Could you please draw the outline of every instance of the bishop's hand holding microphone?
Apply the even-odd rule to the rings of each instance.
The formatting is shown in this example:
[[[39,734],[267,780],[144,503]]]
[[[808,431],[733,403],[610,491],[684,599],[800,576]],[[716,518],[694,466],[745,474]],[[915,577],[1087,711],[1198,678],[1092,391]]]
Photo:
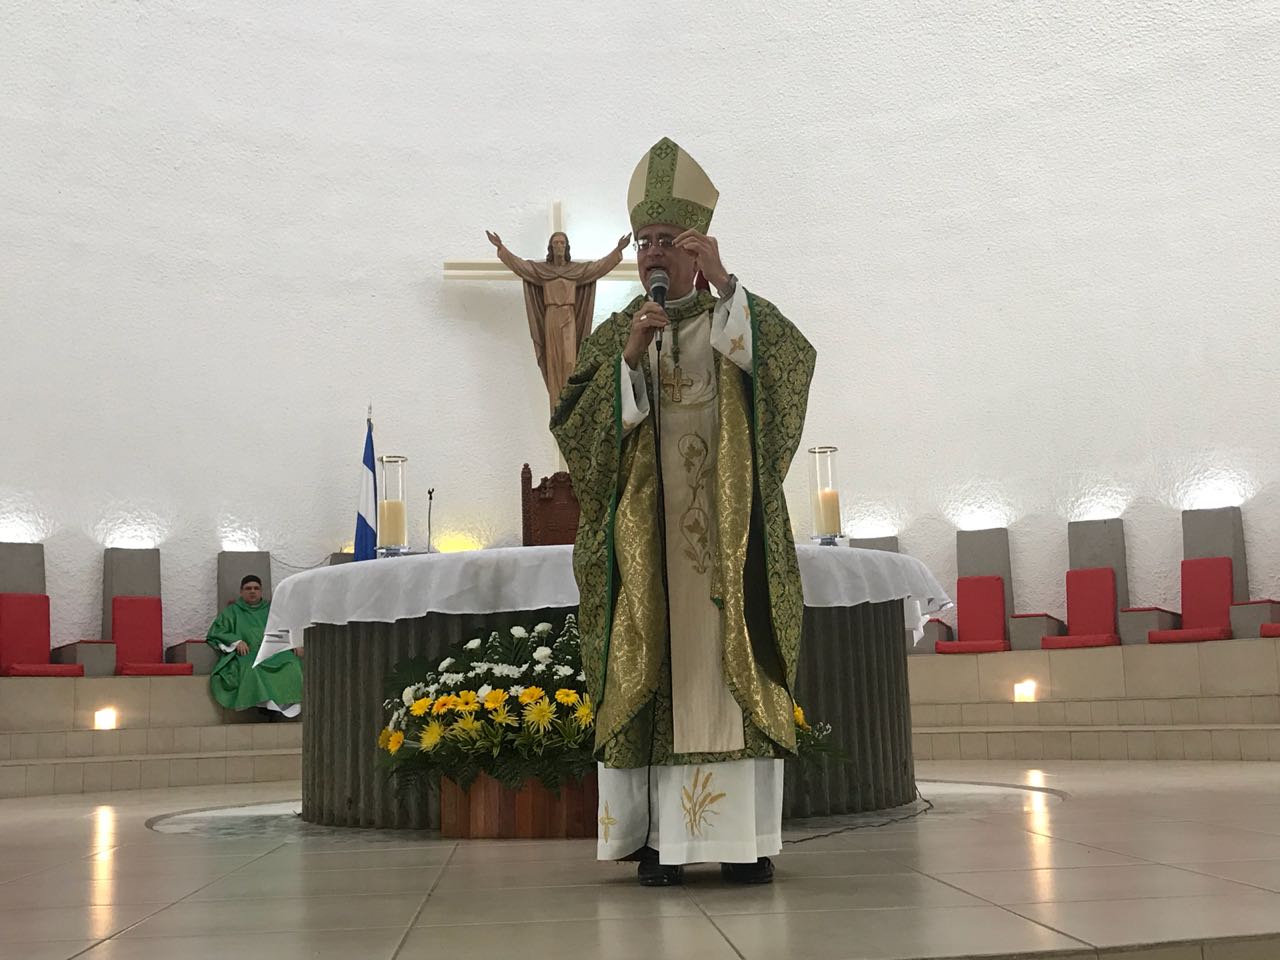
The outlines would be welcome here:
[[[670,280],[667,273],[662,270],[654,270],[649,273],[648,280],[650,299],[633,316],[629,338],[623,350],[624,360],[631,369],[637,369],[643,355],[656,335],[658,348],[662,350],[662,333],[669,321],[664,306]]]

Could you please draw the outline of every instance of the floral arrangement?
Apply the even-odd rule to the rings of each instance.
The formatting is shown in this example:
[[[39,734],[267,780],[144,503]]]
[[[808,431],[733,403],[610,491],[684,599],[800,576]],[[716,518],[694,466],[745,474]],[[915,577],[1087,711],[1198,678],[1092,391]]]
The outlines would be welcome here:
[[[487,640],[477,637],[457,646],[433,669],[419,659],[400,664],[389,678],[385,725],[377,739],[385,763],[403,787],[447,777],[465,790],[481,772],[516,790],[530,778],[555,791],[563,782],[579,780],[594,770],[594,709],[582,670],[577,618],[569,613],[558,636],[550,623],[491,632]],[[803,762],[833,752],[829,743],[830,724],[809,724],[799,704],[794,707],[798,752]]]
[[[400,665],[392,679],[393,689],[384,705],[388,719],[377,740],[401,784],[446,776],[464,789],[482,772],[514,789],[532,778],[553,790],[594,770],[594,710],[582,671],[577,620],[571,613],[557,637],[550,623],[512,627],[506,634],[491,632],[487,640],[476,637],[452,651],[436,668],[417,673],[413,664]],[[399,687],[407,672],[421,678]]]

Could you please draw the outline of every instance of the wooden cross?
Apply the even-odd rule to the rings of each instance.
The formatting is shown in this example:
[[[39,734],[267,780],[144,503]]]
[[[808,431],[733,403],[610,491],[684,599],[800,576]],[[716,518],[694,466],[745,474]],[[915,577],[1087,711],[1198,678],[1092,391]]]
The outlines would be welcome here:
[[[694,380],[687,378],[683,378],[681,365],[676,364],[672,370],[672,375],[662,377],[662,387],[668,394],[670,400],[675,403],[680,403],[683,397],[682,388],[694,386]]]
[[[521,279],[497,258],[467,260],[445,260],[443,270],[445,280],[497,280],[508,281]],[[625,259],[602,279],[608,281],[640,282],[637,261]],[[564,231],[561,201],[555,201],[551,206],[549,225],[549,234]]]

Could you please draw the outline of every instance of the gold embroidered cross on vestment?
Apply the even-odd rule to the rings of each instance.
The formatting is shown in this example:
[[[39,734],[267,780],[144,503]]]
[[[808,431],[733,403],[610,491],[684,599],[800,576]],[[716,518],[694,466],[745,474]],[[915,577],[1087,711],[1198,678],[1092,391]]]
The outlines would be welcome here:
[[[683,402],[683,389],[694,385],[694,380],[684,377],[681,366],[677,364],[672,369],[671,374],[664,376],[662,380],[662,388],[672,402],[677,403]]]

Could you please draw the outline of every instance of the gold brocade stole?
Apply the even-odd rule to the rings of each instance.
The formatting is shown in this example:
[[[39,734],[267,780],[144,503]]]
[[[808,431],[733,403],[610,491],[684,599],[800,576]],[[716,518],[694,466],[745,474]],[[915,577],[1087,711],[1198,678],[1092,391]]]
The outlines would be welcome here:
[[[713,598],[721,610],[724,650],[725,679],[746,718],[776,743],[793,751],[796,744],[792,697],[784,685],[768,675],[757,661],[748,630],[745,613],[744,572],[746,568],[754,485],[754,463],[749,412],[743,372],[732,362],[717,353],[719,404],[719,428],[716,485],[718,556],[713,578]],[[767,584],[761,583],[757,589],[767,589]]]
[[[624,440],[620,472],[623,479],[615,517],[615,553],[620,583],[614,609],[604,694],[596,719],[598,745],[617,736],[658,692],[662,663],[667,653],[666,601],[661,572],[664,564],[658,517],[657,453],[652,418],[646,419]],[[796,747],[791,695],[784,685],[766,674],[755,658],[746,622],[743,575],[746,563],[754,483],[751,419],[742,370],[716,353],[719,430],[715,487],[718,553],[713,574],[713,600],[720,608],[724,642],[725,680],[748,721],[788,751]],[[650,383],[647,354],[642,360]]]

